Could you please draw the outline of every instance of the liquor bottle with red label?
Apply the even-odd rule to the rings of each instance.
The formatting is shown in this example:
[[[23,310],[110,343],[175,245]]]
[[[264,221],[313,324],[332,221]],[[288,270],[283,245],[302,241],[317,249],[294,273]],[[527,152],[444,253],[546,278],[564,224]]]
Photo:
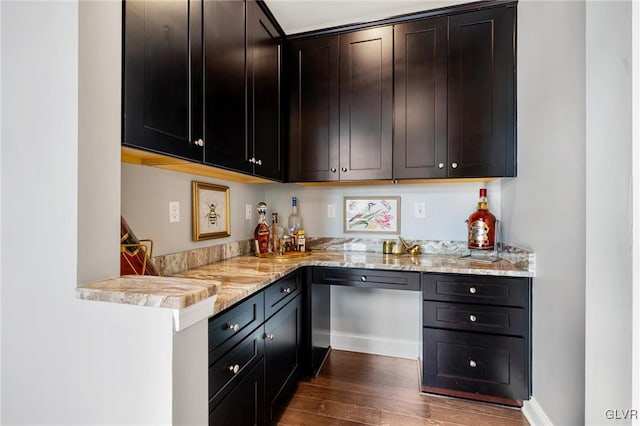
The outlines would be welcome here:
[[[496,223],[496,217],[488,210],[487,192],[486,188],[481,188],[477,209],[474,213],[470,215],[467,221],[468,227],[468,249],[493,250],[495,245]]]
[[[267,210],[267,206],[265,202],[261,202],[257,204],[258,216],[258,223],[254,231],[254,237],[256,254],[267,254],[269,250],[269,237],[270,231],[269,227],[266,223],[265,219]]]

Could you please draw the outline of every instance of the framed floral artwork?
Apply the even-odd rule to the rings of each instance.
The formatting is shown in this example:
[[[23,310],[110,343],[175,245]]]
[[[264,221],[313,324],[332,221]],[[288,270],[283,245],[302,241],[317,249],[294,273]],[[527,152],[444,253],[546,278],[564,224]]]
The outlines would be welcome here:
[[[370,196],[344,196],[344,224],[343,231],[346,233],[366,233],[389,234],[400,234],[400,218],[401,204],[399,196],[372,197]]]
[[[229,191],[229,187],[202,182],[192,181],[192,237],[193,241],[198,241],[208,239],[221,238],[230,236]]]

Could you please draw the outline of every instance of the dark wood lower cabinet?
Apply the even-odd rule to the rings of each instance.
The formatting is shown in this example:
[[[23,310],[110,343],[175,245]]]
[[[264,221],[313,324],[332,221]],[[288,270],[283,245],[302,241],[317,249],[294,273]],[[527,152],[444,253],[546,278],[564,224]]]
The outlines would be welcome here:
[[[302,303],[302,297],[298,296],[265,323],[265,385],[266,407],[268,419],[272,421],[277,419],[283,404],[286,400],[297,382],[300,368]]]
[[[278,417],[280,408],[297,383],[302,361],[302,302],[300,280],[301,271],[296,271],[209,320],[209,424],[246,426],[267,424]]]
[[[248,425],[266,425],[264,413],[264,360],[261,360],[254,368],[250,370],[234,388],[223,398],[219,401],[215,401],[210,405],[209,426]]]
[[[423,301],[423,360],[422,391],[518,406],[531,395],[531,278],[523,278],[431,273],[357,268],[311,267],[295,271],[209,320],[209,425],[259,425],[277,422],[301,376],[314,376],[319,373],[330,347],[330,289],[333,285],[382,288],[416,291],[422,289]]]
[[[423,298],[423,366],[422,391],[443,394],[519,406],[531,395],[531,278],[524,278],[426,273],[422,275]]]

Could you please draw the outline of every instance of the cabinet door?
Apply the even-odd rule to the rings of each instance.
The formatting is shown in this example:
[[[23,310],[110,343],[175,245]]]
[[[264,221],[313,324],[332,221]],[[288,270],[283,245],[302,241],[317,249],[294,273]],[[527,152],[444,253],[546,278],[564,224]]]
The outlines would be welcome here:
[[[257,3],[253,1],[247,1],[247,50],[248,120],[247,128],[249,149],[252,153],[254,175],[282,181],[283,175],[282,153],[280,139],[280,133],[281,120],[280,116],[281,38],[275,27]]]
[[[205,138],[205,146],[204,159],[205,163],[248,173],[252,171],[252,165],[248,162],[249,156],[245,125],[246,119],[245,68],[245,5],[244,1],[221,0],[203,2],[204,71],[204,86],[205,100],[204,104]]]
[[[448,117],[449,153],[448,157],[449,177],[502,176],[515,176],[515,111],[514,107],[515,39],[514,7],[484,10],[456,15],[449,18],[449,90]]]
[[[264,362],[261,360],[226,396],[219,401],[214,400],[210,402],[209,426],[244,425],[248,426],[253,425],[261,425],[265,424],[264,411]]]
[[[202,121],[192,114],[202,109],[201,81],[192,77],[191,68],[197,67],[201,60],[198,49],[201,42],[201,27],[197,24],[201,19],[201,3],[196,1],[155,2],[150,1],[129,1],[124,3],[123,86],[123,144],[169,155],[198,161],[202,161],[202,148],[193,142],[202,137]]]
[[[339,36],[295,41],[291,44],[287,58],[289,66],[290,86],[289,148],[289,181],[337,181],[339,176]]]
[[[393,82],[393,27],[389,26],[340,35],[340,180],[392,179],[392,132]]]
[[[427,178],[446,177],[447,173],[447,83],[447,19],[442,17],[394,26],[395,107],[394,112],[393,172],[394,178]]]
[[[265,386],[266,408],[270,420],[275,420],[278,415],[283,403],[286,399],[292,386],[296,384],[300,363],[301,337],[301,321],[302,299],[299,295],[265,323]]]

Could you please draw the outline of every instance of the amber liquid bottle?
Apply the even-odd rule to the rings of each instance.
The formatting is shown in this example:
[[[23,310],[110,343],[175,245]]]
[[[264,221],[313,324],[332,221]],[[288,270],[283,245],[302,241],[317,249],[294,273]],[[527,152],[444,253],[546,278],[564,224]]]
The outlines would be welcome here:
[[[265,203],[262,202],[257,205],[258,215],[258,223],[254,231],[254,237],[256,248],[256,253],[263,254],[268,253],[269,249],[269,238],[270,230],[268,225],[266,224],[265,219],[267,207]]]
[[[488,209],[487,192],[486,188],[480,188],[480,196],[477,209],[474,213],[470,215],[467,221],[468,227],[468,248],[473,249],[490,250],[494,249],[495,241],[496,218]]]

